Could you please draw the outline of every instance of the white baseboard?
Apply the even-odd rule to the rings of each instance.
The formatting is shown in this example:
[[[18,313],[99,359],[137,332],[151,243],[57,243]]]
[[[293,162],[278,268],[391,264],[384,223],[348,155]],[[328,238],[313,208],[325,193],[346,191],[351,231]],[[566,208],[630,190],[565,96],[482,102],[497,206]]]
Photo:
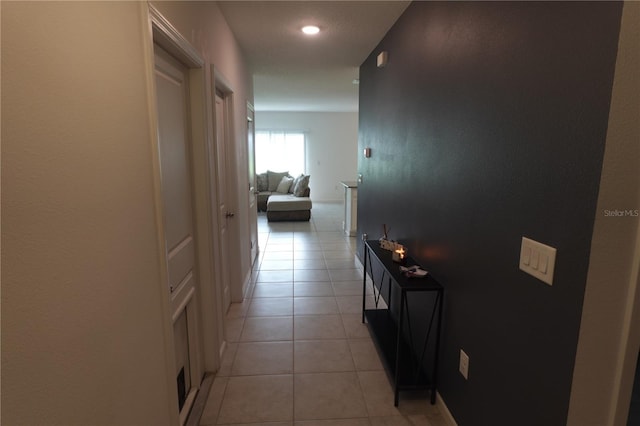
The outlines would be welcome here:
[[[219,350],[219,358],[220,364],[228,345],[227,344],[226,339],[224,339],[221,344]],[[220,367],[221,366],[218,366],[218,370]]]
[[[440,394],[436,390],[436,405],[442,417],[448,426],[458,426],[454,418],[445,403]]]
[[[357,255],[354,255],[354,264],[358,270],[362,271],[364,270],[364,266],[360,259]]]
[[[246,299],[248,294],[248,290],[249,290],[252,278],[253,268],[250,268],[248,272],[245,276],[245,278],[242,287],[242,300]]]

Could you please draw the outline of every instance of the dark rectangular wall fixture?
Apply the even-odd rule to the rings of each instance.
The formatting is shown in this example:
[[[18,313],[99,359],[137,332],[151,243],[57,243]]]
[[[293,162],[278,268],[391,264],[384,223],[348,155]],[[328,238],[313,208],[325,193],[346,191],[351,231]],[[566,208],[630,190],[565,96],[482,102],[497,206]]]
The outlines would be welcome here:
[[[409,252],[445,286],[445,308],[439,391],[459,425],[563,425],[566,421],[607,125],[622,3],[603,2],[413,2],[360,68],[359,149],[372,148],[372,158],[359,157],[359,172],[365,177],[358,187],[358,233],[379,239],[383,223],[391,228],[389,238],[407,240]],[[523,235],[558,249],[553,286],[549,286],[518,269],[520,245]],[[461,347],[469,357],[469,380],[457,372]],[[384,68],[377,68],[377,53],[387,51],[389,60]]]

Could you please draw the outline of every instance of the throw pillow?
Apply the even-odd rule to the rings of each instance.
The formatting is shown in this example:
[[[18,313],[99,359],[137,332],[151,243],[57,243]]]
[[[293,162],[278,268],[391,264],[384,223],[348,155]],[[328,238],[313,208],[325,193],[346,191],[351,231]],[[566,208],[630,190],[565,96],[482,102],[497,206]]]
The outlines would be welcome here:
[[[276,192],[285,194],[288,193],[290,188],[293,181],[293,177],[284,176],[279,184],[276,189]]]
[[[257,190],[261,192],[264,191],[268,191],[268,181],[267,172],[259,174],[256,176],[257,180]]]
[[[276,191],[277,188],[283,177],[288,175],[288,171],[283,172],[279,172],[267,171],[268,181],[268,190],[271,191]]]
[[[301,197],[303,197],[309,187],[309,183],[310,177],[309,175],[305,175],[298,183],[298,184],[294,190],[294,196]]]
[[[292,183],[292,184],[289,191],[290,193],[294,193],[295,191],[295,189],[302,178],[304,178],[304,174],[301,174],[297,177],[296,177]]]

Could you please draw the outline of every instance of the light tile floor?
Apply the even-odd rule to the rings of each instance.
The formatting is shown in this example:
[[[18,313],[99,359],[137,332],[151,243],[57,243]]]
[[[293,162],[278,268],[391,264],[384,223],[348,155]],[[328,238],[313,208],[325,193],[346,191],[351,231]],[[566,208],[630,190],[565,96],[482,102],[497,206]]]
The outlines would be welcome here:
[[[362,272],[354,261],[355,239],[341,233],[343,204],[314,203],[311,222],[268,222],[262,213],[258,220],[260,255],[256,262],[253,282],[246,301],[231,306],[226,318],[227,349],[213,384],[200,422],[201,426],[233,424],[255,424],[311,426],[446,426],[446,422],[426,394],[401,393],[400,406],[394,408],[392,388],[365,325],[361,323]],[[368,304],[374,301],[368,294]]]

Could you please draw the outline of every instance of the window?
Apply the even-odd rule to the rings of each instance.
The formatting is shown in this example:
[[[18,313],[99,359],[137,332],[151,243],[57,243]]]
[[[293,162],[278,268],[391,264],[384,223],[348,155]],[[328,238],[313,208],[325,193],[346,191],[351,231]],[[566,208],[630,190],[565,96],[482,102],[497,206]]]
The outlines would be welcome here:
[[[291,176],[297,176],[302,173],[306,173],[305,160],[305,133],[301,132],[277,131],[266,130],[268,131],[256,131],[255,147],[256,155],[256,173],[262,173],[268,170],[279,172],[288,171]]]

